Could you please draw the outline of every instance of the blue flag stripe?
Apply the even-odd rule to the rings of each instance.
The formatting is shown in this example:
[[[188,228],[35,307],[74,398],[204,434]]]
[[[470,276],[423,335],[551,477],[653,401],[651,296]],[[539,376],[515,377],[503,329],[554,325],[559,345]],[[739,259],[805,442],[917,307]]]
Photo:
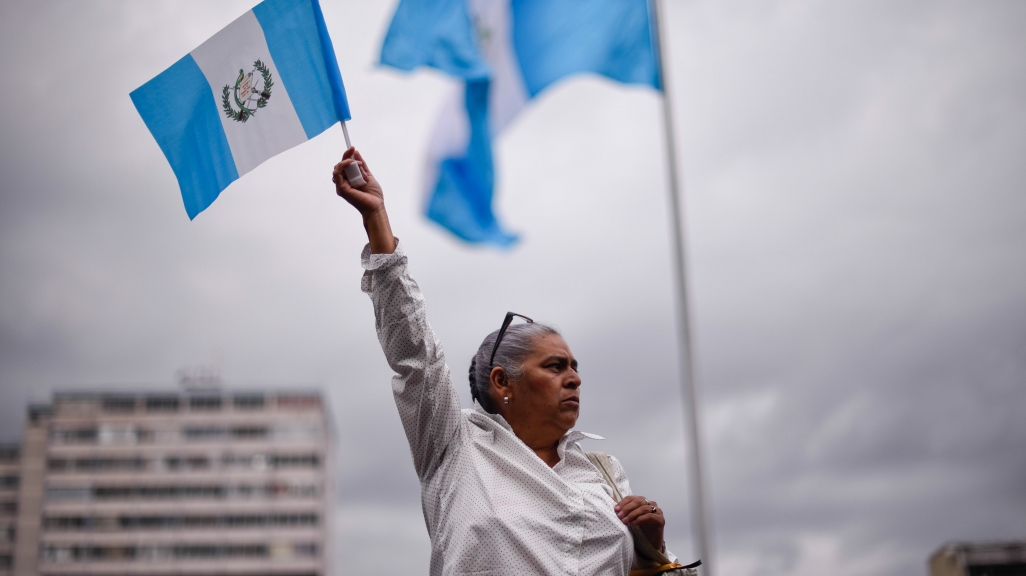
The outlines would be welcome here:
[[[332,42],[322,15],[318,0],[312,0],[323,58],[326,68],[327,76],[332,88],[333,101],[335,108],[337,121],[351,120],[351,115],[345,90],[340,70],[337,61]]]
[[[131,93],[131,97],[140,115],[168,160],[178,180],[186,210],[191,220],[209,206],[229,184],[239,178],[237,169],[221,124],[220,114],[209,84],[191,55],[186,55],[165,71]]]
[[[470,139],[466,157],[448,158],[443,161],[439,169],[439,179],[426,208],[427,217],[446,228],[459,237],[469,242],[486,242],[506,248],[516,242],[517,237],[504,231],[498,222],[492,209],[494,190],[494,175],[490,134],[487,116],[490,81],[471,81],[466,84],[465,99],[470,125]]]
[[[316,0],[280,0],[276,2],[263,2],[252,9],[263,31],[265,39],[280,76],[308,138],[312,138],[341,120],[350,118],[348,105],[334,53],[328,39],[328,47],[323,44],[327,37],[320,10]]]
[[[515,49],[525,83],[532,97],[557,80],[575,73],[593,72],[620,82],[646,84],[659,89],[658,69],[651,31],[648,0],[622,0],[598,2],[582,2],[578,0],[518,0],[511,3],[514,19],[513,38]]]
[[[491,73],[491,68],[478,47],[477,33],[472,24],[466,0],[401,0],[396,10],[384,40],[381,52],[381,63],[400,69],[409,71],[421,66],[431,66],[456,77],[477,80],[487,79]]]

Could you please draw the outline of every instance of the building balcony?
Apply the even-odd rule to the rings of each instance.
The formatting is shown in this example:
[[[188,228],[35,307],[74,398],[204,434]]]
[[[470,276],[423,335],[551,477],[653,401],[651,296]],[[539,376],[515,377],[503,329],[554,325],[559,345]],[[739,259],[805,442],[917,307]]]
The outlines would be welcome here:
[[[287,437],[274,437],[224,440],[185,440],[179,439],[155,440],[151,442],[101,444],[97,443],[87,443],[65,444],[51,443],[47,449],[47,458],[78,458],[90,456],[108,457],[115,456],[134,455],[147,456],[156,453],[195,453],[204,454],[212,452],[234,451],[250,453],[287,450],[294,451],[323,451],[327,441],[319,438]]]
[[[325,475],[321,469],[276,469],[254,470],[223,470],[215,468],[208,470],[170,470],[136,472],[52,473],[46,476],[47,487],[94,485],[115,486],[150,486],[154,485],[211,483],[224,484],[283,482],[292,483],[315,483],[323,479]],[[0,499],[4,494],[0,490]]]
[[[53,575],[128,576],[133,575],[178,576],[197,575],[238,576],[310,576],[324,574],[324,565],[322,559],[264,559],[256,560],[182,560],[163,562],[151,561],[101,561],[58,563],[41,563],[39,567],[40,575]]]
[[[324,534],[319,526],[313,527],[236,528],[187,530],[136,529],[129,531],[92,532],[82,531],[63,531],[43,530],[40,541],[44,547],[50,545],[60,546],[73,545],[83,546],[154,545],[187,545],[216,544],[220,545],[235,544],[282,542],[291,543],[297,542],[321,544]]]
[[[221,514],[262,512],[271,513],[321,511],[331,504],[324,498],[278,498],[280,499],[216,500],[185,500],[181,501],[163,500],[107,502],[47,502],[43,504],[42,513],[46,516],[71,515],[95,515],[128,514],[135,515],[180,513],[178,514],[215,513]]]

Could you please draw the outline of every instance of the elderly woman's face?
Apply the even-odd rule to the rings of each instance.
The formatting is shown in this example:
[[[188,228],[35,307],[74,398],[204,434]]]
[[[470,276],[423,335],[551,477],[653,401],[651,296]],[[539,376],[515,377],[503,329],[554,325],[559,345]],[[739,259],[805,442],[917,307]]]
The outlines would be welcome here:
[[[558,335],[550,334],[537,338],[533,353],[525,360],[523,376],[514,386],[514,397],[510,407],[511,416],[533,428],[552,428],[566,431],[573,428],[579,415],[581,380],[577,371],[577,362],[565,341]]]

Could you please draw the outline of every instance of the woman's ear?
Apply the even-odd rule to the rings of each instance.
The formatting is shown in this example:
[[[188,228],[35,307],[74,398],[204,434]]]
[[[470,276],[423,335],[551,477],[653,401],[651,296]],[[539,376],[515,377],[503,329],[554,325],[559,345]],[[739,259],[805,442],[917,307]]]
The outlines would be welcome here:
[[[489,375],[491,387],[494,399],[498,400],[497,404],[502,404],[502,398],[510,396],[511,392],[509,384],[509,379],[504,369],[500,366],[494,366]]]

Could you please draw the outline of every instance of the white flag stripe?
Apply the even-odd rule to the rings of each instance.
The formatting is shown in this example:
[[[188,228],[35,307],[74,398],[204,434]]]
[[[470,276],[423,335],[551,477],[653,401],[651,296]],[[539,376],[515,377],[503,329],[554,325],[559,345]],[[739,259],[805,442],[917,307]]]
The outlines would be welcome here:
[[[429,201],[437,185],[440,172],[440,165],[445,159],[461,157],[466,154],[470,138],[470,126],[465,103],[465,87],[462,83],[453,89],[452,94],[445,100],[430,137],[424,169],[424,206]]]
[[[239,175],[243,175],[270,158],[303,142],[308,139],[272,58],[261,27],[250,10],[190,53],[210,85],[218,110],[222,110],[222,91],[227,84],[233,91],[241,69],[245,73],[255,72],[257,84],[261,82],[259,71],[254,72],[254,61],[259,60],[270,70],[273,82],[266,108],[260,108],[243,123],[229,117],[222,111],[220,117]],[[238,109],[232,93],[229,103]]]
[[[474,0],[469,4],[478,27],[482,52],[493,69],[489,90],[489,127],[493,138],[497,137],[527,103],[529,97],[515,53],[512,41],[512,20],[508,0]],[[438,183],[440,163],[448,158],[459,158],[466,154],[470,138],[470,128],[465,101],[465,86],[461,83],[445,101],[430,137],[424,172],[424,205],[430,200]]]
[[[489,125],[493,137],[498,136],[527,103],[529,97],[513,44],[511,7],[509,0],[472,0],[471,7],[474,11],[479,32],[482,53],[492,67],[492,72],[489,99]]]

